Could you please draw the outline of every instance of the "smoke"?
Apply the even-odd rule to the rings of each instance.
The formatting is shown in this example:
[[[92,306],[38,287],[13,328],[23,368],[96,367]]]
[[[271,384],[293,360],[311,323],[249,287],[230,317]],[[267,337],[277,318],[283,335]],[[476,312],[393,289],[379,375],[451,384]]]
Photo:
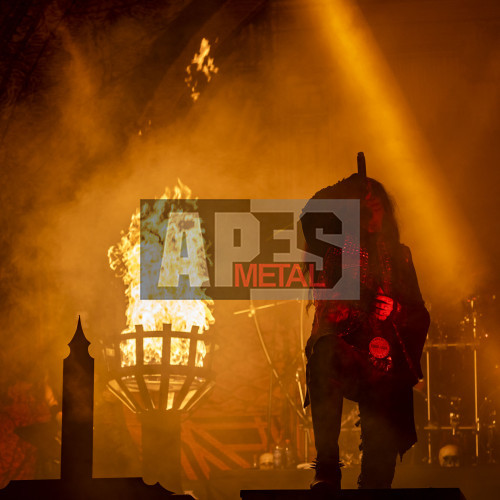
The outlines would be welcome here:
[[[273,175],[272,146],[266,136],[271,130],[266,112],[257,101],[261,96],[269,103],[273,97],[262,90],[262,84],[267,76],[256,67],[257,80],[250,82],[231,66],[246,59],[246,54],[226,55],[226,80],[214,77],[194,105],[184,81],[186,66],[191,62],[192,54],[175,69],[176,80],[168,74],[158,85],[164,91],[162,99],[156,98],[156,89],[149,90],[150,102],[145,97],[137,72],[163,34],[155,14],[163,21],[174,16],[173,7],[165,7],[139,19],[126,15],[97,26],[92,17],[71,18],[56,24],[48,56],[38,70],[41,84],[28,97],[9,108],[10,118],[2,151],[4,221],[3,316],[2,355],[4,386],[19,378],[38,379],[48,368],[60,383],[60,361],[67,353],[65,346],[74,332],[77,316],[81,314],[84,331],[92,342],[91,353],[100,356],[99,341],[104,341],[124,328],[125,297],[122,283],[109,268],[106,250],[118,241],[141,199],[158,197],[167,186],[174,187],[179,177],[199,197],[272,197],[277,195],[277,175]],[[158,60],[150,63],[169,68],[165,61]],[[173,97],[167,92],[171,84],[176,89]],[[197,48],[201,40],[193,40]]]
[[[99,344],[125,328],[125,297],[122,283],[109,268],[106,251],[119,240],[141,198],[154,198],[181,179],[198,198],[309,198],[315,191],[353,173],[357,151],[366,152],[369,174],[388,186],[400,206],[405,237],[412,247],[424,297],[436,304],[461,301],[469,290],[459,285],[466,274],[471,293],[486,285],[485,268],[497,287],[499,269],[484,261],[498,249],[497,216],[498,152],[494,147],[498,128],[499,49],[487,35],[473,42],[462,40],[460,25],[446,24],[453,35],[439,34],[440,14],[422,10],[429,22],[427,35],[414,25],[407,45],[401,44],[405,25],[418,8],[418,1],[398,10],[384,4],[386,17],[367,6],[363,14],[413,116],[414,124],[437,160],[434,164],[444,198],[460,208],[461,214],[451,211],[444,222],[467,235],[461,249],[463,269],[454,282],[439,275],[426,259],[437,235],[415,230],[419,212],[402,197],[403,185],[395,181],[400,166],[385,164],[376,128],[363,122],[364,97],[355,93],[341,61],[335,59],[313,22],[304,17],[299,7],[285,4],[266,9],[236,28],[225,44],[211,39],[217,72],[194,103],[183,78],[191,59],[166,61],[150,59],[151,50],[181,6],[156,7],[138,16],[121,14],[101,25],[86,18],[59,23],[40,71],[43,76],[39,87],[16,104],[2,148],[2,317],[2,386],[19,377],[38,377],[49,365],[59,374],[60,359],[68,353],[64,346],[73,334],[79,313],[94,356],[99,356]],[[155,73],[164,75],[147,97],[137,72],[145,60],[159,67]],[[217,304],[227,321],[239,321],[226,312],[238,307],[234,304]],[[432,49],[420,51],[419,39],[432,37]],[[420,185],[420,203],[426,208],[426,185]],[[252,325],[244,323],[243,331],[253,336]],[[192,35],[192,45],[198,48],[201,40]],[[476,31],[472,20],[466,29]],[[484,254],[476,253],[478,242]],[[377,77],[367,72],[366,80]]]

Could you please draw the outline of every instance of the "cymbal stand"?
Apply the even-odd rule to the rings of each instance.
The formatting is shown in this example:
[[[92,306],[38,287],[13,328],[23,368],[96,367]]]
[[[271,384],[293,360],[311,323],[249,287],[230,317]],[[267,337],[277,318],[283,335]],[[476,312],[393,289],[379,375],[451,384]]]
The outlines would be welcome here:
[[[430,351],[428,348],[426,351],[426,371],[427,393],[427,399],[426,397],[427,405],[427,426],[429,430],[427,431],[428,459],[428,464],[432,464],[433,460],[432,451],[432,443],[430,427],[431,427],[431,414],[430,381]]]
[[[475,307],[475,300],[473,297],[470,302],[472,321],[473,341],[473,351],[474,373],[474,408],[475,430],[475,451],[476,463],[478,462],[479,456],[479,434],[480,426],[478,414],[478,379],[477,356],[477,343],[478,339],[477,334],[477,315]]]

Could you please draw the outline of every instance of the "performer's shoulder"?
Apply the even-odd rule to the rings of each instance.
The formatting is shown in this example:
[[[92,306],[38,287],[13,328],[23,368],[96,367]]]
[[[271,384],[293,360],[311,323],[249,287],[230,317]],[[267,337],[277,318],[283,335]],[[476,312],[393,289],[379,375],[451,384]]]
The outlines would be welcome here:
[[[406,245],[402,243],[400,243],[400,252],[402,257],[407,263],[411,263],[412,261],[411,251],[409,247]]]
[[[335,192],[334,185],[332,185],[323,188],[315,193],[311,198],[311,200],[324,199],[334,199],[337,197]]]

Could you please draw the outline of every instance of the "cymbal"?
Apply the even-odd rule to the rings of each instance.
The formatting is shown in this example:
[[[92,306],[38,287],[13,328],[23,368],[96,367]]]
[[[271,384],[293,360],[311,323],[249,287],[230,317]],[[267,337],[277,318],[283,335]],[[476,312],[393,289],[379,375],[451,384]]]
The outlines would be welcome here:
[[[427,342],[424,347],[424,351],[435,349],[445,349],[453,347],[454,348],[463,348],[470,347],[475,348],[479,347],[479,341],[478,340],[470,342]]]

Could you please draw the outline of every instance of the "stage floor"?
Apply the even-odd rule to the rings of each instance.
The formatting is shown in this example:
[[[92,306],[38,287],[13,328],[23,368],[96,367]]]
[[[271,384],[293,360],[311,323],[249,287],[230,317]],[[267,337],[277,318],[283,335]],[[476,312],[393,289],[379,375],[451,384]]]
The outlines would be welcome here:
[[[393,488],[460,488],[467,500],[497,500],[500,496],[500,465],[467,466],[454,468],[442,468],[438,466],[418,465],[397,465]],[[313,474],[313,470],[292,470],[264,471],[249,469],[242,469],[236,471],[218,472],[208,481],[187,482],[184,488],[193,490],[194,494],[201,500],[238,500],[240,489],[308,489]],[[344,489],[355,489],[360,466],[344,467],[342,485]]]

